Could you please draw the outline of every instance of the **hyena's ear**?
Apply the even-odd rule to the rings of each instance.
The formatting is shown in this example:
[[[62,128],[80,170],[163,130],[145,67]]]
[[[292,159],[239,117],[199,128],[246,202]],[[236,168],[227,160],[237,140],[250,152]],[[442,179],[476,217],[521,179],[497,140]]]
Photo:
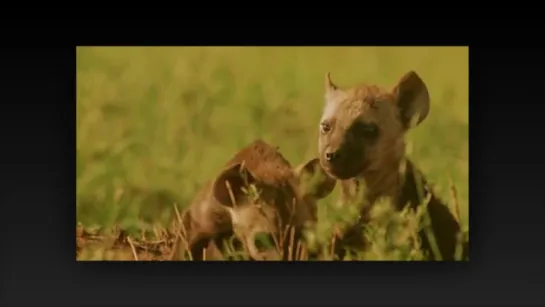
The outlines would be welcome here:
[[[400,80],[393,90],[393,92],[396,96],[400,117],[403,125],[405,129],[409,129],[421,123],[428,116],[430,105],[430,99],[427,87],[423,80],[413,71],[408,71]]]
[[[321,166],[318,158],[315,158],[303,163],[293,170],[300,183],[300,190],[303,196],[308,196],[318,199],[327,197],[334,189],[336,184],[336,180],[328,175]]]
[[[326,102],[327,102],[336,95],[338,88],[332,81],[330,72],[327,72],[324,79],[324,86]]]
[[[243,166],[245,165],[239,163],[224,170],[216,179],[213,185],[213,194],[217,201],[221,204],[228,207],[234,207],[233,201],[231,195],[231,191],[235,202],[238,205],[245,195],[243,190],[246,186],[256,181],[255,180],[251,173]]]
[[[327,72],[325,76],[325,91],[327,92],[331,92],[336,90],[339,88],[332,82],[331,77],[331,73],[329,72]]]

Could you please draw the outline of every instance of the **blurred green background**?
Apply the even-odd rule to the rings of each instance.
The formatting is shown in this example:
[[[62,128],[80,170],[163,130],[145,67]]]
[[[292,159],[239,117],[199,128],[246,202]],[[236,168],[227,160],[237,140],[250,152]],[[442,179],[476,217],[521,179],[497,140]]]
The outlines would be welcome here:
[[[468,214],[468,47],[78,47],[77,55],[77,221],[87,226],[109,227],[115,224],[130,231],[145,228],[155,223],[166,224],[173,216],[173,202],[182,208],[188,204],[202,183],[214,177],[228,159],[239,149],[259,137],[279,147],[293,166],[317,155],[318,124],[323,104],[323,79],[326,72],[331,72],[334,82],[343,87],[366,81],[392,87],[405,72],[414,69],[428,85],[432,99],[432,108],[428,119],[408,135],[409,155],[424,172],[437,191],[445,200],[450,201],[450,180],[456,185],[462,220],[467,226]]]

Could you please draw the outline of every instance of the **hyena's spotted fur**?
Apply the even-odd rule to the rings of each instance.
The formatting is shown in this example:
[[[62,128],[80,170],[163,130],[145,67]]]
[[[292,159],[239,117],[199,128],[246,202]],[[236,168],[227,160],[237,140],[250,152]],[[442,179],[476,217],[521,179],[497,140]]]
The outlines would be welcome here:
[[[422,122],[428,116],[430,99],[427,87],[422,80],[413,70],[403,76],[391,91],[375,85],[362,84],[349,88],[341,89],[332,82],[328,72],[325,79],[325,95],[326,103],[320,123],[319,149],[320,163],[327,173],[339,181],[341,188],[342,202],[357,200],[358,185],[363,181],[366,187],[363,202],[370,205],[383,196],[393,199],[397,210],[401,210],[408,204],[413,210],[421,203],[417,191],[417,185],[414,175],[416,170],[412,163],[405,158],[405,132]],[[428,211],[431,218],[431,224],[442,259],[453,260],[460,230],[459,224],[451,213],[447,206],[426,189],[431,198],[428,204]],[[361,231],[369,208],[362,210],[362,218],[342,234],[337,246],[345,245],[354,249],[364,248],[366,243]],[[429,240],[422,230],[420,236],[422,247],[434,259]],[[420,182],[426,187],[426,181],[421,177]],[[337,253],[339,257],[344,253],[339,249]],[[467,247],[465,245],[464,256],[467,256]],[[403,165],[406,172],[399,172]]]
[[[256,235],[261,234],[269,237],[270,241],[281,242],[280,236],[287,225],[294,228],[294,241],[297,242],[301,237],[303,228],[307,222],[314,222],[316,218],[316,200],[327,196],[334,189],[335,181],[321,170],[318,159],[312,159],[294,169],[276,148],[259,139],[248,146],[240,150],[227,164],[223,171],[212,181],[206,184],[198,194],[184,215],[183,221],[186,240],[194,260],[202,260],[204,247],[210,246],[213,255],[206,254],[208,259],[221,259],[219,248],[224,240],[229,238],[234,234],[246,248],[253,260],[279,260],[288,258],[287,245],[282,257],[275,248],[260,248],[256,242]],[[317,172],[321,173],[316,189],[307,189],[308,178]],[[259,199],[251,198],[242,190],[252,184],[259,194]]]

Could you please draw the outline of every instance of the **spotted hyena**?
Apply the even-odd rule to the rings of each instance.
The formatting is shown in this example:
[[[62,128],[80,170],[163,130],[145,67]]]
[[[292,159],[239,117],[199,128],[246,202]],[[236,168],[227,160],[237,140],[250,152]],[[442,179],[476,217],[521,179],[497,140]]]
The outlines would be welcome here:
[[[370,204],[382,197],[390,197],[394,202],[396,209],[401,210],[407,203],[413,210],[419,205],[415,175],[417,171],[413,164],[405,158],[405,133],[426,119],[430,108],[430,98],[426,84],[415,71],[408,71],[391,90],[374,85],[364,84],[342,89],[336,86],[331,80],[329,72],[325,78],[325,95],[326,103],[319,126],[319,158],[321,166],[331,176],[337,179],[341,187],[341,198],[342,202],[363,197],[363,203]],[[426,188],[425,179],[419,179],[431,198],[428,204],[428,210],[431,220],[431,224],[442,259],[450,260],[454,258],[460,226],[448,208]],[[343,243],[353,248],[362,248],[367,244],[361,234],[366,212],[362,210],[362,218],[342,235],[339,245]],[[420,236],[422,248],[433,258],[428,238],[422,230]],[[358,187],[362,182],[366,185],[365,196],[357,196]],[[399,172],[403,165],[406,172]],[[466,246],[464,254],[468,252]],[[339,250],[338,255],[344,253]]]
[[[312,159],[294,169],[276,148],[259,139],[238,152],[215,179],[204,186],[185,213],[183,220],[186,242],[194,260],[203,260],[203,249],[209,246],[213,253],[212,258],[221,259],[220,247],[224,241],[234,234],[253,260],[282,260],[293,256],[297,249],[294,245],[290,250],[288,244],[283,244],[284,249],[273,248],[283,241],[290,241],[285,238],[293,235],[292,242],[298,242],[302,235],[306,222],[314,222],[316,218],[316,201],[332,192],[336,182],[321,169],[318,159]],[[317,181],[314,189],[309,188],[310,176],[319,175],[313,177]],[[292,226],[293,232],[285,232],[287,226]],[[267,239],[270,245],[264,244]],[[251,189],[254,193],[248,193]]]

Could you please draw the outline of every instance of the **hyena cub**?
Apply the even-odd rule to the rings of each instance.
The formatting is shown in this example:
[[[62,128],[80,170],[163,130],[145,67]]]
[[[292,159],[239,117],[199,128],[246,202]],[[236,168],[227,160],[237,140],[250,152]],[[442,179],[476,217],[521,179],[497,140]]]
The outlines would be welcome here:
[[[341,186],[341,197],[343,201],[356,200],[360,182],[365,182],[365,196],[361,201],[366,204],[372,204],[380,197],[391,197],[397,210],[401,210],[408,204],[412,210],[420,204],[415,176],[416,170],[411,162],[406,160],[404,136],[409,129],[419,124],[427,117],[430,107],[430,99],[426,83],[413,71],[408,71],[390,91],[375,85],[362,84],[349,88],[341,89],[332,82],[328,72],[325,79],[325,92],[326,103],[320,123],[319,144],[320,163],[327,173],[338,180]],[[440,254],[444,260],[454,260],[460,226],[448,208],[427,189],[425,179],[419,179],[426,194],[431,198],[428,204],[428,212],[431,219],[431,225]],[[362,228],[368,208],[362,210],[362,215],[359,221],[345,232],[337,245],[346,245],[352,248],[363,248],[366,244],[362,234]],[[428,238],[422,230],[420,233],[421,247],[435,260]],[[467,245],[462,253],[467,257]],[[404,164],[405,173],[399,171]],[[344,253],[338,249],[338,257]]]
[[[285,229],[289,226],[294,230],[289,234],[293,237],[291,241],[296,243],[300,240],[307,222],[316,222],[316,200],[327,196],[335,187],[335,180],[330,177],[321,169],[318,159],[311,160],[293,169],[288,161],[272,146],[259,139],[238,152],[227,164],[225,168],[213,181],[206,184],[196,197],[184,215],[183,222],[187,244],[194,260],[203,260],[203,249],[209,245],[214,252],[214,258],[221,259],[218,253],[223,245],[223,241],[234,235],[246,249],[252,260],[280,260],[293,259],[296,247],[290,248],[289,244],[282,244],[283,250],[278,249],[279,242],[287,241]],[[307,177],[315,175],[318,181],[315,189],[309,190]],[[264,236],[270,243],[274,242],[275,246],[262,244]],[[253,190],[255,194],[248,193],[248,190]]]

